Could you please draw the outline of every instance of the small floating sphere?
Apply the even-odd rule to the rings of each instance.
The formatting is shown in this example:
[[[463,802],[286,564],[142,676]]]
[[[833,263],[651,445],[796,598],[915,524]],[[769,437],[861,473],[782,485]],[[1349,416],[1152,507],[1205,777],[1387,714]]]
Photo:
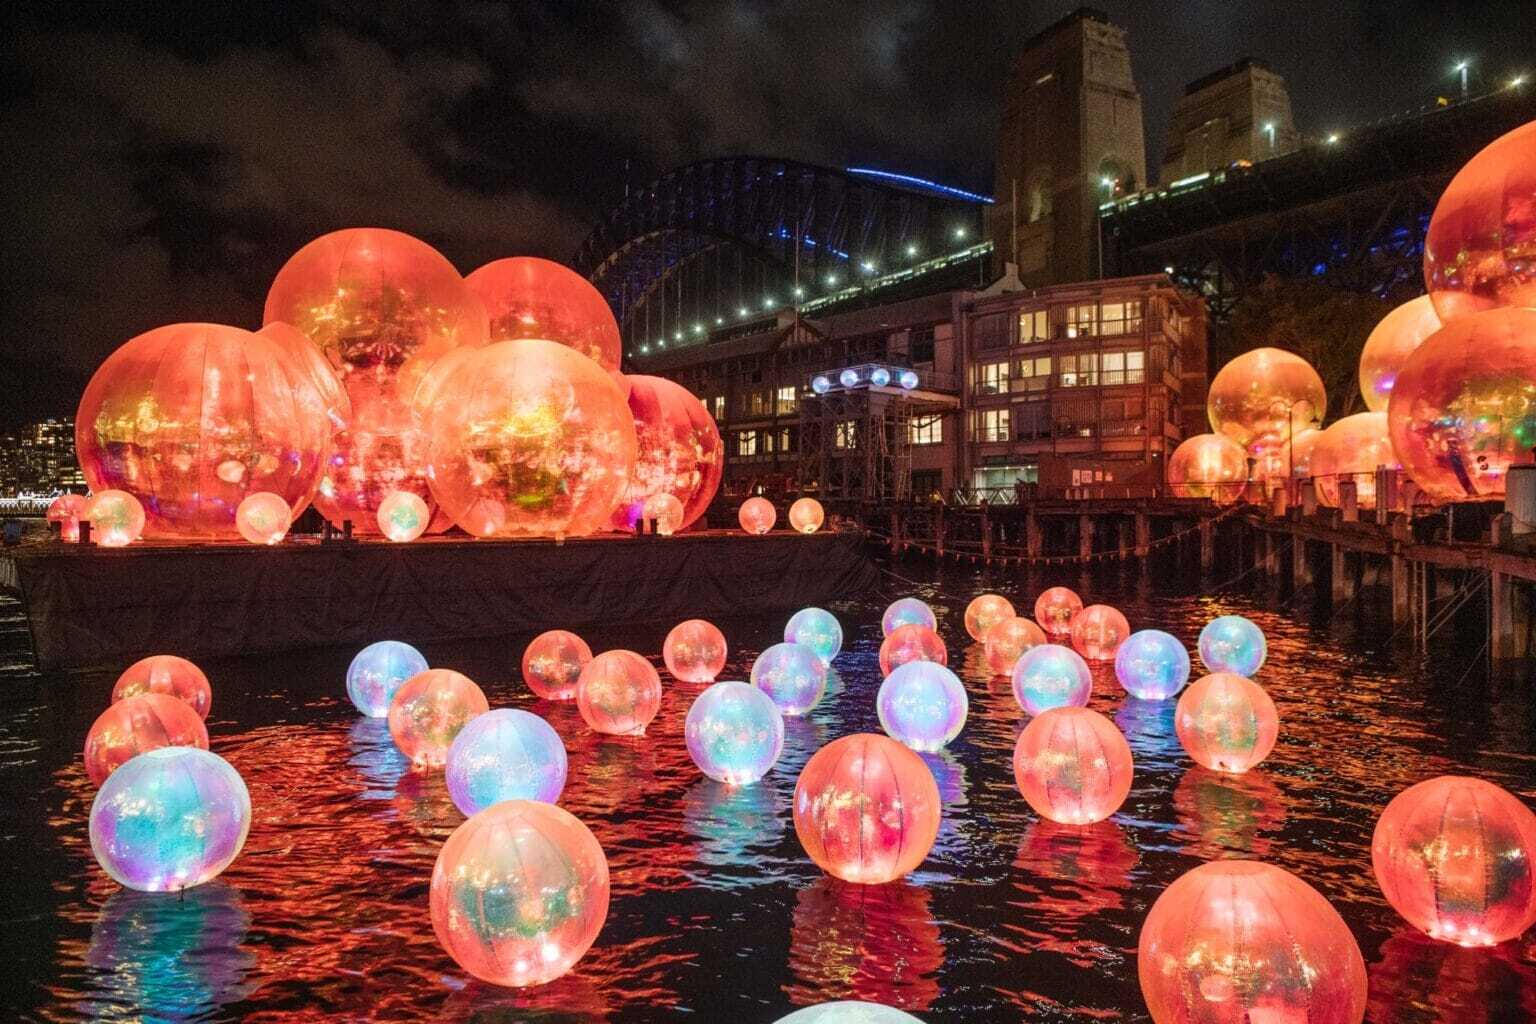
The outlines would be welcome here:
[[[1176,695],[1187,684],[1191,670],[1191,662],[1187,650],[1175,637],[1163,631],[1147,629],[1133,633],[1121,645],[1115,656],[1115,677],[1130,696],[1145,700],[1162,700]]]
[[[967,632],[974,641],[983,642],[989,629],[999,622],[1016,617],[1014,606],[1005,598],[996,594],[982,594],[970,601],[964,613],[964,624]]]
[[[1245,617],[1234,615],[1216,617],[1202,629],[1198,642],[1198,648],[1201,660],[1211,672],[1225,672],[1251,678],[1264,663],[1267,653],[1266,639],[1261,629]]]
[[[916,623],[896,627],[882,642],[878,658],[882,674],[887,676],[896,668],[907,663],[921,661],[947,665],[947,650],[943,641],[933,629]]]
[[[1303,1021],[1315,1024],[1360,1024],[1366,1011],[1367,975],[1359,947],[1342,918],[1322,895],[1297,877],[1277,867],[1251,860],[1221,860],[1197,866],[1173,882],[1155,901],[1141,928],[1137,956],[1140,985],[1150,1015],[1155,1024],[1215,1024],[1219,1022]]]
[[[770,697],[784,715],[792,716],[804,715],[819,702],[825,691],[827,668],[815,651],[804,645],[786,642],[770,646],[757,657],[753,664],[750,675],[751,683]]]
[[[1042,644],[1027,651],[1019,658],[1012,674],[1013,692],[1020,706],[1031,715],[1037,715],[1050,708],[1066,706],[1085,706],[1089,700],[1092,688],[1092,674],[1085,660],[1073,650],[1057,644]]]
[[[876,709],[883,730],[892,738],[917,751],[932,752],[941,749],[957,736],[963,728],[968,714],[968,699],[964,686],[956,675],[943,665],[926,661],[914,661],[896,667],[883,682],[877,694]]]
[[[445,764],[445,783],[452,801],[466,817],[506,800],[531,800],[553,803],[558,801],[567,778],[567,753],[560,736],[542,717],[523,710],[502,708],[483,713],[466,724],[450,745]]]
[[[1020,657],[1029,650],[1048,641],[1044,632],[1034,621],[1019,616],[1015,616],[996,623],[987,631],[984,641],[984,656],[988,668],[994,676],[1010,675]]]
[[[350,700],[362,715],[373,718],[386,717],[395,694],[408,679],[428,670],[429,666],[425,658],[411,645],[397,641],[380,641],[363,648],[350,663],[346,678],[346,688]]]
[[[220,874],[241,851],[251,824],[250,793],[238,772],[222,758],[206,750],[187,746],[165,746],[138,754],[112,772],[98,790],[90,811],[89,833],[92,850],[103,869],[122,886],[143,891],[175,891],[205,883]]]
[[[425,532],[432,519],[432,513],[424,499],[411,491],[394,491],[380,502],[376,515],[379,529],[388,540],[402,543],[416,540]]]
[[[807,534],[816,532],[824,523],[824,512],[820,502],[813,498],[803,497],[791,504],[788,516],[791,527],[799,532]]]
[[[1085,608],[1071,620],[1070,633],[1073,648],[1086,659],[1094,661],[1110,661],[1114,659],[1120,645],[1130,632],[1128,623],[1123,614],[1111,606],[1096,604]]]
[[[926,603],[914,597],[904,597],[893,602],[887,607],[882,615],[882,635],[887,637],[900,626],[914,624],[936,631],[937,623],[935,614]]]
[[[1372,842],[1372,867],[1385,898],[1410,924],[1434,938],[1464,946],[1487,946],[1519,937],[1536,922],[1536,815],[1508,791],[1482,780],[1463,776],[1442,776],[1416,784],[1393,798],[1378,819]]]
[[[1035,620],[1053,642],[1059,638],[1070,638],[1072,618],[1084,607],[1081,599],[1074,591],[1065,587],[1053,587],[1044,591],[1037,599],[1034,610]]]
[[[522,675],[530,690],[541,698],[553,700],[573,700],[576,696],[577,685],[582,669],[593,659],[590,647],[578,636],[568,631],[556,629],[544,632],[532,640],[525,649],[521,663]]]
[[[1261,687],[1244,677],[1219,671],[1203,677],[1188,687],[1179,699],[1175,714],[1175,729],[1181,743],[1191,758],[1208,769],[1236,774],[1243,773],[1263,761],[1272,750],[1278,735],[1278,713],[1273,701]]]
[[[1361,353],[1358,373],[1360,389],[1368,411],[1385,413],[1396,378],[1411,353],[1426,339],[1442,327],[1429,296],[1423,295],[1404,303],[1388,313],[1369,334]]]
[[[60,527],[60,539],[67,543],[77,543],[79,539],[79,521],[87,516],[88,499],[84,496],[70,493],[57,496],[50,504],[46,513],[46,518],[49,523],[58,523]]]
[[[256,492],[245,497],[236,509],[235,524],[240,535],[249,543],[263,545],[274,545],[283,540],[291,524],[292,516],[290,506],[281,496],[272,492]]]
[[[495,985],[521,987],[547,983],[566,973],[591,947],[606,920],[609,902],[609,870],[605,854],[588,827],[556,804],[514,799],[493,805],[468,818],[444,843],[432,872],[429,894],[430,915],[436,938],[458,965],[475,977]]]
[[[771,502],[761,497],[751,497],[740,506],[738,517],[741,527],[747,534],[760,535],[768,533],[774,526],[776,519],[776,511]]]
[[[797,612],[789,619],[784,632],[784,642],[800,644],[811,648],[825,664],[830,664],[841,650],[843,634],[840,624],[834,615],[820,608],[808,607]]]
[[[135,756],[149,750],[170,746],[189,746],[208,750],[209,739],[203,720],[194,708],[173,696],[157,693],[141,693],[111,704],[95,721],[88,732],[84,748],[84,760],[88,777],[99,787],[115,769]]]
[[[109,489],[95,492],[87,503],[85,517],[91,524],[93,541],[99,547],[123,547],[139,539],[145,526],[145,514],[142,505],[135,496],[125,491]]]
[[[398,749],[417,767],[439,767],[444,764],[452,741],[471,720],[490,709],[482,690],[467,677],[455,671],[443,669],[429,669],[412,677],[399,687],[392,699],[387,716],[389,730]]]
[[[724,668],[727,655],[727,642],[721,631],[711,623],[701,619],[691,619],[678,624],[669,631],[663,643],[663,660],[669,672],[680,681],[697,683],[712,682]]]
[[[910,873],[925,859],[937,835],[941,813],[941,796],[931,771],[918,755],[889,737],[864,733],[844,737],[827,744],[810,757],[796,783],[792,813],[799,842],[813,861],[827,873],[849,882],[880,885]]]
[[[706,776],[729,785],[745,785],[757,781],[773,767],[782,752],[784,737],[783,717],[778,707],[766,693],[747,683],[728,681],[711,685],[695,699],[686,716],[685,741],[690,757]]]
[[[885,1005],[868,1002],[848,1000],[824,1003],[805,1007],[779,1019],[775,1024],[923,1024],[919,1019],[905,1012]]]
[[[1106,716],[1083,707],[1058,707],[1044,711],[1025,726],[1016,743],[1013,760],[1016,783],[1028,804],[1043,817],[1063,824],[1080,825],[1102,821],[1117,811],[1129,794],[1133,773],[1133,753],[1123,734]]]
[[[614,735],[642,735],[659,710],[663,687],[656,669],[642,655],[626,650],[612,650],[596,656],[582,670],[578,680],[576,697],[579,711],[586,724],[596,732]]]
[[[111,701],[116,702],[141,693],[157,693],[172,696],[190,705],[205,721],[211,707],[211,689],[208,679],[201,669],[187,659],[172,655],[153,655],[134,663],[120,675],[112,690]]]
[[[684,509],[682,502],[674,495],[667,491],[649,496],[645,499],[642,508],[642,516],[654,522],[655,534],[662,536],[670,536],[676,533],[683,525]]]

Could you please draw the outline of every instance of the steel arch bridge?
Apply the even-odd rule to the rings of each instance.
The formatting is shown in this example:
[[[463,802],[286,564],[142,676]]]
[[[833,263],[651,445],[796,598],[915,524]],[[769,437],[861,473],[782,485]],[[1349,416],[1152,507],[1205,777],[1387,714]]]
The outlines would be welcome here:
[[[572,265],[602,291],[618,318],[628,346],[642,339],[693,336],[766,316],[795,302],[832,294],[939,254],[967,247],[982,236],[982,211],[991,198],[893,172],[857,168],[839,169],[761,156],[730,156],[684,165],[632,193],[604,216],[582,246]]]

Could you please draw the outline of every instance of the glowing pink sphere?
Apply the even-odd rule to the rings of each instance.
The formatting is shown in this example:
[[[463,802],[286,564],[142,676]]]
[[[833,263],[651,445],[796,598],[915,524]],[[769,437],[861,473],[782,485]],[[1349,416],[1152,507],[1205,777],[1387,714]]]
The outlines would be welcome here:
[[[614,735],[642,735],[659,710],[663,686],[656,670],[643,656],[628,650],[613,650],[597,655],[582,669],[578,681],[576,698],[580,714],[589,727],[596,732]]]
[[[987,632],[984,639],[984,660],[993,676],[1006,676],[1011,674],[1019,658],[1030,649],[1048,642],[1044,632],[1034,621],[1018,616],[1014,616],[996,623]]]
[[[1388,313],[1370,333],[1362,350],[1358,374],[1360,389],[1368,410],[1372,412],[1385,412],[1397,377],[1411,354],[1425,340],[1442,326],[1429,297],[1425,294],[1402,304]]]
[[[898,627],[885,637],[879,651],[878,660],[882,675],[889,676],[895,668],[912,662],[925,661],[947,666],[947,649],[942,639],[933,629],[917,624],[906,624]]]
[[[468,274],[464,283],[482,301],[489,318],[490,341],[538,339],[559,343],[583,354],[611,372],[619,370],[622,353],[621,335],[616,319],[603,295],[581,275],[557,262],[534,257],[512,257],[493,261]]]
[[[1027,803],[1041,816],[1064,824],[1081,825],[1105,820],[1123,804],[1129,792],[1133,774],[1132,750],[1121,731],[1105,716],[1084,707],[1063,706],[1043,711],[1026,725],[1015,745],[1013,763],[1016,782]]]
[[[275,545],[284,539],[291,523],[291,510],[287,502],[279,495],[269,492],[258,492],[245,497],[237,508],[235,519],[238,532],[249,543],[261,545]]]
[[[926,603],[916,597],[902,597],[891,603],[882,614],[882,635],[887,637],[900,626],[914,624],[936,631],[937,623],[935,614]]]
[[[727,654],[727,643],[721,631],[711,623],[700,619],[692,619],[680,623],[669,631],[663,643],[663,660],[669,672],[680,681],[699,683],[713,681],[724,668]]]
[[[679,384],[663,378],[630,374],[622,378],[637,439],[637,458],[610,525],[616,530],[631,531],[640,517],[657,518],[646,510],[652,502],[670,495],[679,504],[678,519],[667,531],[658,526],[657,533],[672,533],[688,528],[704,514],[719,488],[724,468],[725,450],[715,421],[698,398]]]
[[[146,519],[142,503],[133,495],[123,490],[105,490],[94,493],[88,501],[84,518],[91,523],[91,538],[96,545],[102,547],[123,547],[139,539],[144,530]]]
[[[1123,614],[1111,606],[1096,604],[1086,607],[1072,618],[1070,625],[1071,642],[1074,649],[1086,659],[1093,661],[1113,661],[1120,645],[1130,634],[1129,625]]]
[[[677,497],[670,493],[663,492],[649,496],[644,501],[641,512],[642,518],[653,521],[655,533],[660,536],[670,536],[682,529],[684,517],[684,507]]]
[[[112,704],[96,719],[87,734],[84,749],[84,761],[88,777],[97,787],[120,765],[144,751],[167,746],[190,746],[208,750],[209,740],[203,720],[192,707],[174,697],[158,693],[141,693]]]
[[[1319,503],[1329,507],[1339,507],[1341,481],[1348,479],[1355,482],[1358,508],[1375,508],[1376,488],[1375,470],[1379,467],[1398,468],[1398,462],[1388,434],[1388,414],[1384,412],[1366,412],[1344,417],[1326,428],[1311,449],[1309,469],[1315,483]]]
[[[1085,607],[1079,596],[1069,588],[1057,586],[1049,588],[1040,594],[1034,606],[1034,618],[1051,641],[1070,637],[1072,618]]]
[[[773,527],[776,521],[776,511],[771,502],[761,497],[751,497],[741,505],[738,515],[739,522],[743,530],[749,534],[760,535],[768,533]]]
[[[1187,688],[1180,697],[1175,712],[1175,729],[1181,743],[1191,758],[1204,767],[1217,771],[1240,774],[1262,762],[1273,749],[1278,736],[1279,720],[1274,702],[1262,688],[1250,680],[1232,673],[1216,672],[1201,678]]]
[[[1086,706],[1092,692],[1092,674],[1085,660],[1073,650],[1057,644],[1043,644],[1032,648],[1019,658],[1012,673],[1012,688],[1017,702],[1028,714],[1037,715],[1051,708],[1067,706]]]
[[[886,734],[914,750],[932,752],[940,750],[956,737],[964,727],[968,714],[968,696],[959,678],[945,666],[929,661],[914,661],[895,667],[879,688],[876,701],[877,716]]]
[[[1238,356],[1223,366],[1211,381],[1207,401],[1208,418],[1214,432],[1226,436],[1243,448],[1283,446],[1292,431],[1316,425],[1326,413],[1326,394],[1320,375],[1305,359],[1293,353],[1274,348],[1258,348]]]
[[[426,501],[418,495],[410,491],[396,491],[381,499],[376,512],[376,520],[380,531],[387,540],[399,543],[406,543],[416,540],[428,529],[432,516],[432,512]]]
[[[808,497],[802,497],[794,502],[789,509],[788,518],[791,527],[798,532],[806,534],[813,533],[820,529],[824,521],[824,509],[818,500]]]
[[[809,758],[796,783],[793,810],[796,833],[807,854],[824,872],[851,883],[878,884],[904,877],[925,859],[937,835],[941,813],[941,798],[932,772],[919,756],[895,740],[875,734],[853,734],[828,743]]]
[[[576,634],[563,630],[550,630],[534,638],[525,649],[521,661],[522,675],[530,690],[541,698],[555,700],[575,700],[578,681],[582,671],[592,659],[590,647]]]
[[[388,728],[397,747],[416,767],[440,767],[444,765],[453,740],[471,720],[490,709],[482,690],[467,677],[455,671],[444,669],[430,669],[410,678],[394,693],[387,716]]]
[[[1175,497],[1208,498],[1220,505],[1235,503],[1242,495],[1248,479],[1247,453],[1241,445],[1227,436],[1212,433],[1194,435],[1180,443],[1168,460],[1166,472],[1170,491]]]
[[[60,539],[67,543],[77,543],[79,539],[79,523],[81,519],[86,518],[88,499],[82,495],[67,493],[54,498],[46,512],[46,520],[50,523],[59,523]]]
[[[115,682],[110,699],[116,702],[138,694],[149,693],[169,695],[186,703],[194,709],[201,719],[206,719],[211,707],[211,687],[206,675],[192,661],[173,655],[153,655],[136,662],[124,671]]]
[[[984,642],[988,630],[999,622],[1016,617],[1014,606],[1005,598],[996,594],[982,594],[970,601],[965,610],[964,617],[965,629],[972,639],[978,642]]]
[[[278,320],[266,324],[256,333],[279,345],[312,380],[332,418],[333,425],[344,423],[350,411],[350,399],[339,378],[319,348],[302,333],[290,325]]]

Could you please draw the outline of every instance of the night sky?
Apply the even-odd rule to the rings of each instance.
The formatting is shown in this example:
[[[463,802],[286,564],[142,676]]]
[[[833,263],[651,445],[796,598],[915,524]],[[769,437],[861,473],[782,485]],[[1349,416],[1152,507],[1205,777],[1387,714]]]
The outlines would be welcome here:
[[[190,319],[258,326],[265,286],[289,253],[319,233],[356,224],[395,227],[431,240],[465,272],[495,257],[526,253],[568,260],[600,213],[624,191],[681,162],[739,152],[898,169],[981,190],[989,188],[1000,89],[1011,57],[1025,39],[1077,5],[1039,2],[547,3],[202,3],[10,3],[0,16],[3,240],[0,426],[71,410],[86,375],[118,343],[155,325]],[[1530,2],[1178,1],[1097,4],[1129,32],[1136,75],[1146,108],[1150,169],[1159,164],[1166,115],[1185,82],[1246,55],[1266,61],[1287,79],[1299,129],[1320,134],[1455,94],[1454,59],[1472,56],[1474,93],[1536,68],[1536,23]]]

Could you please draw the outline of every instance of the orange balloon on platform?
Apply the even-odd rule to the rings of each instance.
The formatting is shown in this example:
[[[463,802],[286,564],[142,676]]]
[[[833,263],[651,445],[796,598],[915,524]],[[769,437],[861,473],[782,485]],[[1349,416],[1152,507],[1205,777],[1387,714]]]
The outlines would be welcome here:
[[[743,530],[749,534],[760,535],[768,533],[773,527],[776,520],[776,511],[772,503],[763,497],[751,497],[742,504],[738,513],[738,520]]]
[[[1262,688],[1250,680],[1232,673],[1218,672],[1203,677],[1188,687],[1179,698],[1175,712],[1175,731],[1182,745],[1191,758],[1204,767],[1216,771],[1240,774],[1262,762],[1272,750],[1278,736],[1278,713],[1274,702]]]
[[[1314,480],[1319,503],[1328,507],[1339,507],[1340,481],[1350,478],[1355,483],[1358,509],[1374,509],[1376,500],[1376,469],[1380,466],[1397,469],[1398,461],[1391,444],[1388,429],[1388,414],[1384,412],[1366,412],[1344,417],[1325,429],[1310,450],[1309,474]]]
[[[350,409],[350,400],[338,376],[319,348],[305,334],[288,324],[278,320],[264,325],[257,333],[278,345],[310,376],[333,419],[333,424],[338,425],[345,422]]]
[[[822,505],[815,498],[803,497],[796,500],[789,509],[788,518],[791,527],[798,532],[807,534],[816,532],[824,523],[824,511]]]
[[[994,594],[981,594],[968,603],[964,615],[964,624],[967,632],[974,641],[984,642],[988,631],[996,624],[1015,617],[1016,613],[1012,603],[1000,595]]]
[[[1293,429],[1297,432],[1320,422],[1326,412],[1326,395],[1323,383],[1316,370],[1302,357],[1279,349],[1266,347],[1249,351],[1227,362],[1211,381],[1207,402],[1208,417],[1214,432],[1226,436],[1244,448],[1283,445]]]
[[[682,507],[682,519],[672,532],[689,527],[704,514],[719,488],[724,468],[724,448],[717,426],[701,401],[684,387],[663,378],[631,374],[622,378],[628,387],[627,404],[634,423],[638,448],[635,466],[611,525],[615,530],[632,531],[650,498],[668,493],[677,498]]]
[[[348,413],[332,436],[332,452],[314,500],[316,508],[337,528],[351,520],[355,534],[379,535],[378,511],[386,497],[406,490],[424,500],[430,510],[437,510],[429,488],[426,439],[418,410],[368,377],[350,379],[344,392],[348,397]],[[439,509],[428,532],[440,532],[452,523]]]
[[[920,624],[912,623],[896,627],[882,642],[878,655],[878,662],[883,676],[888,676],[895,668],[913,661],[928,661],[947,666],[947,649],[941,637],[933,630]]]
[[[281,496],[268,492],[256,492],[244,498],[236,509],[236,526],[241,536],[250,543],[261,545],[275,545],[283,540],[291,524],[293,516],[290,507]]]
[[[1088,661],[1113,661],[1121,643],[1130,635],[1129,625],[1124,615],[1111,606],[1096,604],[1085,608],[1072,618],[1070,625],[1071,642],[1074,649]]]
[[[491,342],[526,339],[540,339],[560,343],[587,356],[609,371],[619,370],[623,346],[617,321],[602,294],[582,276],[559,263],[535,257],[510,257],[490,262],[469,274],[465,282],[482,302],[488,315]]]
[[[88,732],[84,749],[85,768],[92,782],[98,786],[120,765],[140,753],[166,746],[191,746],[208,750],[209,742],[206,726],[194,708],[172,696],[158,693],[141,693],[113,703],[95,721]]]
[[[1238,443],[1223,435],[1209,433],[1194,435],[1180,443],[1168,460],[1166,473],[1170,490],[1175,497],[1209,498],[1218,504],[1231,504],[1240,498],[1246,486],[1248,453]]]
[[[67,543],[77,543],[79,539],[79,522],[86,517],[88,500],[84,495],[65,493],[53,499],[46,512],[46,520],[50,523],[58,523],[60,527],[60,539]]]
[[[91,525],[91,539],[98,547],[123,547],[141,538],[147,518],[142,503],[134,495],[123,490],[108,489],[93,493],[87,502],[84,517]]]
[[[1362,350],[1358,375],[1361,392],[1369,411],[1382,413],[1386,410],[1395,381],[1412,352],[1442,325],[1428,296],[1420,296],[1396,307],[1385,316],[1370,333]]]
[[[1130,790],[1133,773],[1133,756],[1128,742],[1116,725],[1103,715],[1083,707],[1065,706],[1047,709],[1027,723],[1016,743],[1013,760],[1016,783],[1029,805],[1040,815],[1055,822],[1077,825],[1088,824],[1108,818],[1123,804]]]
[[[1058,586],[1049,588],[1038,596],[1034,609],[1035,619],[1047,636],[1053,638],[1070,636],[1072,619],[1084,607],[1081,598],[1069,588]]]
[[[984,657],[989,671],[996,676],[1010,676],[1020,657],[1031,648],[1048,642],[1045,633],[1034,621],[1019,616],[1015,616],[994,624],[987,632],[984,641]]]

